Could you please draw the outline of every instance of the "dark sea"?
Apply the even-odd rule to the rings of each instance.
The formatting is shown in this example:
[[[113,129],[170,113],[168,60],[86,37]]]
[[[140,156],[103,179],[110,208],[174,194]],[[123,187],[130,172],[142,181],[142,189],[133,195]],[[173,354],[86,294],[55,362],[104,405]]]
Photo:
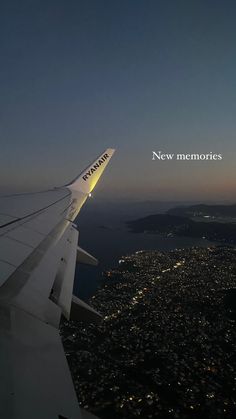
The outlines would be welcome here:
[[[74,288],[74,293],[80,298],[87,301],[94,295],[97,289],[101,284],[102,276],[102,272],[118,266],[118,261],[122,256],[133,253],[138,250],[159,250],[168,251],[177,248],[185,248],[195,246],[207,247],[213,244],[213,243],[203,239],[173,237],[167,238],[154,234],[136,234],[128,231],[125,222],[132,219],[136,219],[148,215],[158,213],[163,213],[167,209],[174,206],[173,203],[156,203],[156,205],[149,203],[128,205],[93,205],[83,208],[77,220],[79,232],[79,245],[99,260],[99,264],[97,267],[78,264],[76,270]]]

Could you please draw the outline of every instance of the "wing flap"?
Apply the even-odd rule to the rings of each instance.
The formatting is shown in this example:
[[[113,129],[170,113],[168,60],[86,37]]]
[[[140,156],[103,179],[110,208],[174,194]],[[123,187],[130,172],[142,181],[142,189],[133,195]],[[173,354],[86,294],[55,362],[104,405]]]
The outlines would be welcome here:
[[[73,295],[72,299],[71,312],[71,320],[82,321],[86,323],[94,323],[99,324],[103,318],[101,314],[94,309],[83,301],[77,297]]]
[[[73,227],[71,227],[69,236],[65,244],[65,249],[63,255],[61,259],[60,264],[53,287],[53,292],[52,299],[61,309],[64,316],[68,319],[70,318],[71,303],[73,290],[75,268],[76,262],[76,254],[78,238],[78,231]]]
[[[79,263],[95,266],[99,265],[98,264],[98,260],[90,254],[80,247],[78,245],[77,250],[77,262]]]

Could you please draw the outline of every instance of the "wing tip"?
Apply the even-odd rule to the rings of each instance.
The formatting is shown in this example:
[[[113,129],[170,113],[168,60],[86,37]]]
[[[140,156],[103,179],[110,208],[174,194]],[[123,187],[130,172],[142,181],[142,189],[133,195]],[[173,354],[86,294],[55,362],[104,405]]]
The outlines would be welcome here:
[[[90,193],[92,191],[99,179],[114,153],[116,151],[115,148],[108,148],[96,159],[72,181],[68,185],[64,185],[70,189],[80,191],[86,194]]]

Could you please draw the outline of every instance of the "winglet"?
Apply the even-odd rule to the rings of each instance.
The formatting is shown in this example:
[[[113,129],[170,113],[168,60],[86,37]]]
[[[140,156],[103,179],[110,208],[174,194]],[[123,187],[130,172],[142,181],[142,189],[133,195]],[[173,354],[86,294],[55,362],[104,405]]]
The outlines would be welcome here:
[[[115,151],[114,149],[108,148],[89,166],[76,178],[69,184],[65,185],[72,190],[80,191],[88,195],[94,188],[103,172],[110,160]]]

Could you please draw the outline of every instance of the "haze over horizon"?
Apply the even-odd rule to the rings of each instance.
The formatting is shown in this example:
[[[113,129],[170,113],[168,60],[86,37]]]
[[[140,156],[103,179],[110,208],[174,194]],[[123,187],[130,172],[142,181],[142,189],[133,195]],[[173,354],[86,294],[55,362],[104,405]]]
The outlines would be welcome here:
[[[195,2],[185,0],[153,1],[130,0],[115,2],[90,0],[85,1],[16,1],[1,3],[0,24],[1,41],[0,50],[2,59],[0,80],[1,138],[2,146],[0,156],[1,172],[0,193],[39,190],[65,184],[83,169],[107,147],[113,147],[117,150],[94,195],[100,199],[142,201],[150,200],[169,201],[234,201],[235,191],[235,158],[236,152],[235,129],[236,94],[235,85],[236,63],[235,47],[236,43],[236,4],[231,0],[202,0]],[[167,161],[159,162],[151,160],[153,150],[167,153],[222,153],[223,161]]]

